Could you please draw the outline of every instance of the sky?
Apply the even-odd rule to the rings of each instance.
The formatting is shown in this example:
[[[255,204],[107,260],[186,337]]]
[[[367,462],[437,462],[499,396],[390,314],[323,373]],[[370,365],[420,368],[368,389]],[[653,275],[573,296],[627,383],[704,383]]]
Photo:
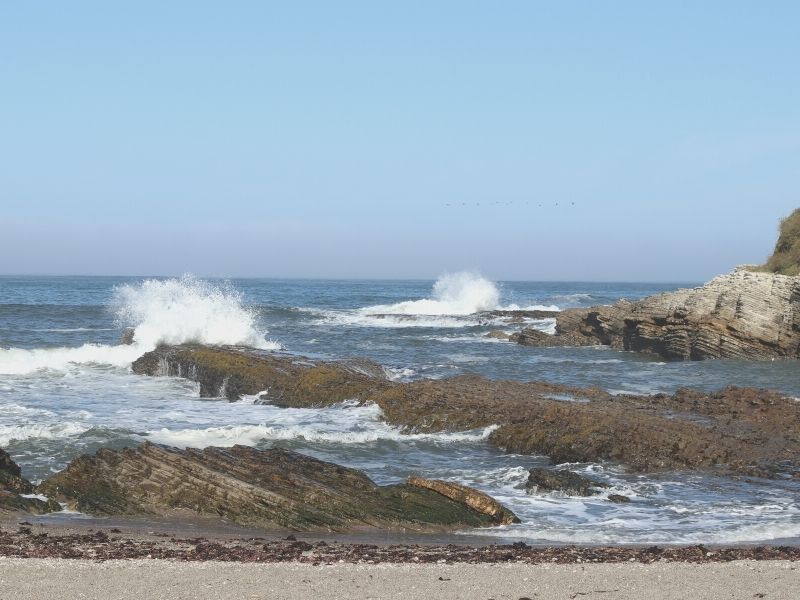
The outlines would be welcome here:
[[[499,280],[702,281],[742,263],[762,262],[774,246],[779,219],[800,205],[800,2],[659,2],[585,1],[225,2],[41,2],[0,2],[0,274],[97,274],[365,278],[435,278],[441,273],[469,269]]]

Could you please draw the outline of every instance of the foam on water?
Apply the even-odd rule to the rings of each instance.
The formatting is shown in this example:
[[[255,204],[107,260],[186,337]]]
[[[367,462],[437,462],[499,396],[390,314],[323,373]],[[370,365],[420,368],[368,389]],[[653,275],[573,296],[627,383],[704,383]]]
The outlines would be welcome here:
[[[242,305],[240,294],[228,285],[214,285],[187,275],[177,279],[158,280],[150,279],[136,285],[122,285],[115,289],[112,307],[120,325],[134,327],[133,344],[112,346],[101,344],[85,344],[79,347],[41,348],[32,350],[16,348],[0,349],[0,374],[10,375],[31,373],[42,369],[63,370],[75,364],[98,364],[116,367],[127,367],[137,358],[160,344],[198,343],[243,345],[263,349],[279,349],[281,345],[265,339],[265,331],[258,329],[255,314]]]
[[[255,445],[268,441],[303,440],[309,442],[340,444],[365,444],[382,440],[403,441],[417,440],[438,443],[465,443],[484,441],[497,427],[491,426],[469,431],[415,434],[403,433],[400,428],[388,425],[382,419],[382,412],[376,404],[360,405],[350,402],[345,402],[331,407],[319,409],[276,409],[268,405],[260,407],[270,420],[264,423],[227,425],[218,427],[173,429],[165,428],[149,431],[145,435],[149,441],[181,447],[231,446],[236,444]]]
[[[54,424],[7,425],[5,424],[0,425],[0,447],[8,445],[12,440],[18,442],[34,438],[45,439],[59,439],[68,438],[79,435],[89,430],[91,427],[83,423],[66,421]]]
[[[467,272],[442,275],[435,283],[432,292],[432,298],[407,301],[389,305],[377,305],[362,309],[363,314],[390,314],[435,316],[440,315],[467,315],[498,308],[500,301],[500,292],[495,284],[475,273]]]
[[[279,349],[279,345],[265,339],[265,332],[259,330],[255,313],[243,307],[241,295],[229,285],[214,285],[186,274],[179,279],[147,280],[138,285],[124,285],[116,288],[113,306],[120,324],[134,327],[134,343],[153,348],[159,344],[178,344],[190,342],[209,344],[235,344],[264,349]]]

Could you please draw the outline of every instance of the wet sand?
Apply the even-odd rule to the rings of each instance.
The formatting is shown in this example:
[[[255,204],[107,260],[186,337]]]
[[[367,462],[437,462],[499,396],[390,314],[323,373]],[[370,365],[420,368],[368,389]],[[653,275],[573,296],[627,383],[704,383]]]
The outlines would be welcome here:
[[[110,599],[156,598],[175,599],[213,598],[328,599],[394,598],[479,599],[518,599],[526,598],[623,600],[690,598],[751,598],[796,599],[800,583],[800,563],[788,561],[741,561],[701,564],[668,562],[577,565],[549,564],[530,565],[442,564],[427,565],[389,564],[374,565],[356,564],[313,565],[296,563],[245,564],[209,561],[188,563],[165,560],[116,560],[101,562],[84,560],[0,558],[0,599]]]

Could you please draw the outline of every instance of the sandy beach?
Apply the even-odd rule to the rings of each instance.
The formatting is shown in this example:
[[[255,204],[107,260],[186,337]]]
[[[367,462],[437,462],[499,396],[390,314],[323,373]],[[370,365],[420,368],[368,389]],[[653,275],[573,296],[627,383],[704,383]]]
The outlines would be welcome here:
[[[530,598],[623,600],[689,598],[754,598],[795,599],[800,581],[800,568],[797,563],[788,561],[737,561],[729,563],[693,564],[681,563],[564,565],[503,565],[461,564],[451,565],[345,564],[314,566],[295,563],[271,564],[251,564],[212,562],[189,563],[149,560],[119,560],[96,562],[84,560],[0,558],[0,599],[5,600],[17,599],[100,598],[163,598],[167,599],[222,598],[320,599],[355,598],[517,599]]]

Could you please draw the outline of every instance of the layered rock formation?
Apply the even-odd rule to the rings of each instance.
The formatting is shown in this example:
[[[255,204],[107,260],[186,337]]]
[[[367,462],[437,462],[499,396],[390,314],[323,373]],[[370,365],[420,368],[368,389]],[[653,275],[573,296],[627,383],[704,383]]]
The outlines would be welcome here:
[[[61,510],[60,505],[53,501],[46,501],[36,498],[25,497],[21,494],[33,494],[34,486],[28,481],[22,477],[20,468],[3,449],[0,449],[0,510],[19,510],[36,514],[40,514]]]
[[[634,302],[620,301],[610,306],[565,310],[557,315],[556,335],[549,335],[533,330],[524,330],[511,339],[525,345],[546,346],[605,345],[624,350],[652,353],[670,360],[697,360],[715,358],[759,359],[782,358],[800,358],[800,277],[791,277],[773,273],[757,272],[742,268],[729,274],[717,277],[701,287],[656,295]]]
[[[380,406],[387,422],[409,431],[460,431],[493,426],[488,442],[507,451],[549,456],[555,463],[612,460],[639,472],[672,469],[704,469],[769,476],[784,474],[800,477],[800,403],[774,392],[732,387],[712,394],[684,390],[672,395],[641,396],[609,394],[596,388],[583,389],[539,382],[494,381],[475,376],[396,383],[348,364],[315,362],[304,358],[261,354],[256,351],[229,347],[163,346],[147,354],[133,364],[136,373],[152,375],[179,375],[200,382],[203,395],[216,396],[220,389],[227,398],[264,391],[263,400],[282,407],[311,407],[331,405],[351,399]]]
[[[260,450],[244,446],[183,450],[146,443],[138,448],[118,451],[104,449],[72,461],[66,469],[43,482],[40,491],[64,501],[76,509],[95,515],[163,515],[174,509],[186,509],[202,515],[215,515],[243,525],[304,531],[341,531],[364,527],[428,529],[486,526],[512,522],[517,518],[494,500],[471,488],[417,478],[408,484],[378,486],[362,472],[282,449]]]

